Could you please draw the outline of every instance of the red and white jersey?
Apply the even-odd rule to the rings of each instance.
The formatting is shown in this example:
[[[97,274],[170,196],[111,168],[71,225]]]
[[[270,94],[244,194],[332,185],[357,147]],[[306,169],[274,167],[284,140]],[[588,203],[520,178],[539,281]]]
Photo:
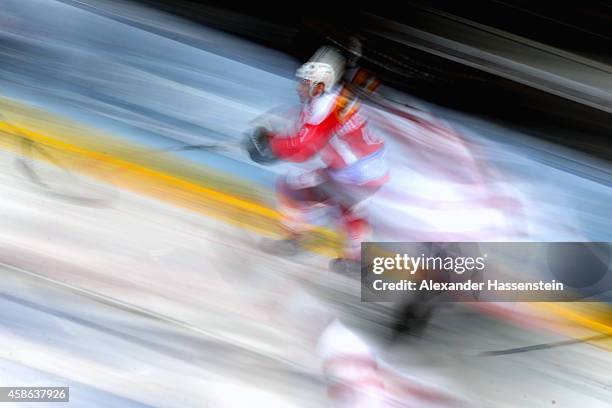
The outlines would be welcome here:
[[[317,154],[327,166],[330,176],[338,181],[353,184],[363,184],[377,181],[384,182],[387,176],[387,171],[383,158],[384,141],[369,131],[366,120],[359,112],[360,103],[347,88],[339,88],[313,99],[305,104],[300,115],[299,130],[293,135],[274,135],[271,139],[271,150],[281,159],[302,163]]]

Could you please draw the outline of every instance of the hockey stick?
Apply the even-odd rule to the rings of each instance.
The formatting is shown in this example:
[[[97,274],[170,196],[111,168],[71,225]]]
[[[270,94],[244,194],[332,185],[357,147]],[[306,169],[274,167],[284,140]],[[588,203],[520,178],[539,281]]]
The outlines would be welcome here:
[[[239,150],[243,152],[243,144],[239,141],[231,140],[233,141],[211,143],[201,144],[185,145],[181,146],[173,146],[154,151],[160,153],[178,151],[200,151],[221,152],[226,151],[226,152]]]
[[[559,347],[590,342],[609,339],[612,335],[607,333],[567,340],[545,343],[509,349],[489,351],[479,353],[478,356],[486,357],[491,356],[496,356],[513,354],[533,351],[540,350],[544,350]]]
[[[17,126],[7,119],[5,115],[0,113],[0,120],[11,129],[9,133],[18,138],[18,142],[20,157],[15,159],[16,168],[26,179],[44,193],[81,205],[99,207],[107,206],[109,202],[114,199],[116,194],[106,189],[101,190],[99,186],[87,180],[82,176],[78,176],[72,171],[52,152],[53,148],[36,141],[26,134]]]

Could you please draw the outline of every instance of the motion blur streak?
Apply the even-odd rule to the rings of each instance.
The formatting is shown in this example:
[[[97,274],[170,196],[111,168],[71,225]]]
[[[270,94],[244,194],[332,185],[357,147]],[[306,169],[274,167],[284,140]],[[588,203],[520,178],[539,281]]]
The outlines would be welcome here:
[[[302,174],[320,164],[258,166],[236,146],[256,123],[278,128],[291,127],[298,108],[293,74],[301,62],[261,45],[130,2],[97,1],[3,0],[0,10],[0,264],[0,386],[70,386],[74,406],[169,407],[325,407],[335,395],[357,390],[367,397],[384,392],[390,406],[550,406],[604,407],[612,398],[608,382],[612,366],[610,338],[597,336],[612,333],[611,293],[604,293],[583,304],[463,304],[437,310],[426,333],[389,343],[397,305],[359,303],[359,281],[329,272],[326,262],[341,249],[342,236],[326,225],[336,214],[315,212],[310,220],[315,227],[305,253],[292,258],[267,254],[261,247],[262,237],[278,237],[281,231],[273,190],[277,175]],[[392,179],[367,203],[376,241],[612,241],[612,187],[610,163],[489,120],[428,102],[383,84],[363,105],[371,128],[384,137]],[[541,344],[539,350],[484,357],[486,352],[518,349]],[[570,338],[572,345],[554,346]],[[327,376],[342,380],[330,385]]]

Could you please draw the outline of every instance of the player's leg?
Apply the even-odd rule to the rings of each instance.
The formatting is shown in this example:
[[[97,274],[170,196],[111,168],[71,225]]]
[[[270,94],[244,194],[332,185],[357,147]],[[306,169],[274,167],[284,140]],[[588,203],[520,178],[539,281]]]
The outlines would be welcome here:
[[[330,262],[330,267],[333,271],[344,274],[354,275],[358,276],[360,273],[361,243],[371,240],[373,231],[368,219],[368,213],[369,199],[381,186],[350,186],[331,182],[326,184],[322,187],[329,195],[333,195],[333,198],[340,210],[340,214],[339,225],[345,237],[343,251],[339,257]]]
[[[321,190],[316,186],[303,187],[292,182],[285,177],[277,181],[277,209],[281,216],[280,222],[284,235],[283,239],[272,241],[267,241],[263,247],[266,251],[280,255],[293,255],[302,250],[303,239],[313,228],[313,220],[316,216],[316,213],[321,211],[328,205],[329,197]]]

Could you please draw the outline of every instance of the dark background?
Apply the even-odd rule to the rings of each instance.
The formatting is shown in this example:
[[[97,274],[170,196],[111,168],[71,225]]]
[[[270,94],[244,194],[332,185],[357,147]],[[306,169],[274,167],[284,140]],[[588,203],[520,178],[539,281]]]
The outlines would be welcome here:
[[[433,9],[468,19],[605,63],[612,63],[612,5],[602,1],[542,2],[521,0],[501,1],[484,0],[462,1],[443,0],[415,1],[396,3],[378,1],[360,5],[347,2],[298,1],[278,3],[178,0],[137,0],[147,5],[184,18],[219,29],[286,53],[301,61],[306,59],[321,45],[329,42],[329,37],[342,41],[350,34],[358,34],[364,41],[364,58],[361,62],[386,84],[437,104],[481,116],[498,123],[608,160],[612,159],[612,115],[602,111],[451,61],[381,37],[369,31],[368,14],[374,14],[410,26],[416,24],[419,10]]]

